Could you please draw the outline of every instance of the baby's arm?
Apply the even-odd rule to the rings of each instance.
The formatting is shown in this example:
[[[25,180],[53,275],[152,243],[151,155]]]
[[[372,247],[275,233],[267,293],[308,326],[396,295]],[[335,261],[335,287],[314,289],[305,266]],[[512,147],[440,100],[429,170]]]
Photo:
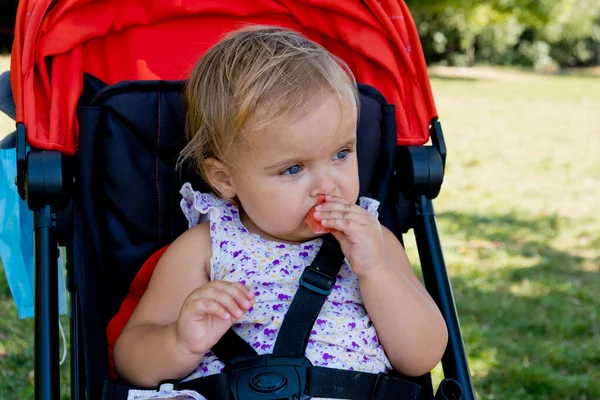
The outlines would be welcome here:
[[[180,379],[188,375],[199,363],[204,355],[251,305],[252,296],[242,284],[219,281],[209,282],[208,268],[211,256],[211,242],[208,224],[202,224],[187,231],[173,243],[161,258],[155,269],[147,289],[115,345],[114,358],[119,375],[132,384],[144,387],[155,387],[161,381],[169,379]]]
[[[387,255],[387,267],[369,270],[358,279],[365,306],[376,328],[378,336],[394,368],[405,375],[418,376],[429,372],[441,359],[447,343],[447,328],[439,310],[412,270],[410,264],[403,248],[395,236],[387,228],[381,227]]]
[[[341,248],[359,279],[360,290],[366,308],[376,328],[378,336],[394,368],[405,375],[418,376],[427,373],[439,362],[447,344],[447,331],[445,323],[438,308],[414,274],[402,246],[397,239],[388,229],[381,225],[375,216],[362,208],[340,197],[326,196],[326,202],[316,207],[314,217],[326,228],[334,229],[333,234],[340,243]]]

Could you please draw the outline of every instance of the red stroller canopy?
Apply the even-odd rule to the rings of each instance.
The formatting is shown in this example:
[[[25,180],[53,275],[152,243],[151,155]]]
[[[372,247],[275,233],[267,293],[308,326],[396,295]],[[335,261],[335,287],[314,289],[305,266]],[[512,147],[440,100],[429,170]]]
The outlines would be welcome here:
[[[34,147],[59,151],[71,155],[77,151],[78,137],[76,109],[83,85],[83,73],[87,72],[110,84],[123,80],[175,80],[186,79],[195,62],[203,52],[221,38],[224,33],[249,23],[285,26],[301,32],[347,62],[359,82],[371,85],[379,89],[390,103],[396,106],[397,136],[399,145],[419,145],[428,141],[430,120],[437,115],[417,30],[404,2],[399,0],[251,0],[216,0],[194,1],[172,0],[21,0],[18,10],[11,66],[11,79],[17,110],[17,121],[26,124],[28,142]]]

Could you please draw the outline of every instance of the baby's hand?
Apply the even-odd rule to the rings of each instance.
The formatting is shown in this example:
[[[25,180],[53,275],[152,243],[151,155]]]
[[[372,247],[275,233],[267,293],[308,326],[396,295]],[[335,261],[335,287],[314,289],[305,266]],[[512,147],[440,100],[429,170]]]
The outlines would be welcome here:
[[[254,302],[254,295],[244,284],[224,281],[212,281],[192,292],[187,298],[182,306],[177,323],[176,334],[177,342],[186,350],[193,354],[202,355],[216,344],[229,328],[250,309]]]
[[[317,206],[314,216],[326,228],[334,229],[332,233],[339,242],[342,250],[352,267],[354,272],[360,277],[366,273],[386,265],[385,249],[381,225],[375,216],[366,210],[339,197],[327,196],[325,203]]]

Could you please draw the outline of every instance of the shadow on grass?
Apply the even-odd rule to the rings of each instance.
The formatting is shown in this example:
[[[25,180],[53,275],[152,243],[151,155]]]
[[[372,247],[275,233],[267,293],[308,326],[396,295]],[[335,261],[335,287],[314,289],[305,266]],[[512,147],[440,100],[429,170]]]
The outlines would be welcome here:
[[[452,284],[475,385],[481,398],[550,399],[600,399],[600,331],[598,318],[600,285],[598,270],[583,268],[590,261],[575,252],[557,250],[551,245],[561,229],[562,220],[555,216],[526,218],[511,214],[496,216],[484,216],[453,212],[445,212],[437,216],[443,231],[467,246],[461,251],[466,259],[471,258],[482,267],[471,267],[464,274],[452,277]]]
[[[562,69],[556,73],[556,75],[569,77],[574,76],[587,78],[600,79],[600,65],[595,67],[579,67]]]

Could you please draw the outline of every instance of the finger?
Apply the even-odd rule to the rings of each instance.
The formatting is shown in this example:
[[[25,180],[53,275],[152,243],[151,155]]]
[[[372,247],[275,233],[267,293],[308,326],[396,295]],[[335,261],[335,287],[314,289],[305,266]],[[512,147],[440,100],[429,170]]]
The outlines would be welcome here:
[[[210,315],[217,317],[226,321],[230,321],[232,316],[230,312],[221,304],[213,299],[207,298],[201,298],[192,302],[191,307],[192,316],[203,317]]]
[[[347,219],[352,220],[361,225],[366,225],[372,222],[368,216],[361,213],[358,213],[347,210],[341,211],[316,211],[314,214],[315,219],[320,221],[324,220],[339,219]]]
[[[357,214],[349,214],[345,216],[333,216],[329,218],[323,218],[320,222],[324,227],[339,230],[348,233],[361,233],[364,235],[369,235],[378,231],[378,221],[370,216],[365,217]]]
[[[363,225],[369,225],[376,222],[376,218],[367,211],[355,205],[346,205],[342,203],[328,205],[330,207],[324,207],[315,211],[314,215],[316,220],[343,219],[349,219]]]
[[[234,317],[239,318],[246,312],[250,305],[239,304],[233,296],[228,292],[217,287],[213,286],[211,287],[205,287],[205,289],[202,293],[202,297],[212,300],[217,302]],[[245,299],[243,300],[247,302],[249,300]]]
[[[246,286],[240,283],[235,282],[221,281],[214,281],[218,288],[230,294],[240,306],[245,308],[246,310],[252,306],[255,296],[253,292]]]
[[[372,215],[368,211],[357,205],[346,202],[338,201],[327,202],[316,206],[314,211],[336,211],[349,212],[347,213],[353,212],[358,213],[362,215]]]
[[[255,298],[254,297],[254,293],[245,285],[241,283],[237,282],[233,282],[217,280],[209,283],[215,285],[220,288],[224,290],[228,287],[235,288],[239,290],[243,293],[243,295],[249,299]]]
[[[248,287],[245,285],[241,283],[235,282],[226,282],[233,285],[239,288],[248,299],[254,299],[255,295],[253,291]]]
[[[345,200],[340,198],[331,198],[331,199],[321,204],[318,204],[316,207],[317,210],[322,209],[335,209],[335,208],[339,209],[350,208],[356,205]]]
[[[332,219],[325,219],[321,220],[321,224],[325,227],[341,231],[347,234],[356,231],[360,226],[364,226],[349,218],[334,218]]]

